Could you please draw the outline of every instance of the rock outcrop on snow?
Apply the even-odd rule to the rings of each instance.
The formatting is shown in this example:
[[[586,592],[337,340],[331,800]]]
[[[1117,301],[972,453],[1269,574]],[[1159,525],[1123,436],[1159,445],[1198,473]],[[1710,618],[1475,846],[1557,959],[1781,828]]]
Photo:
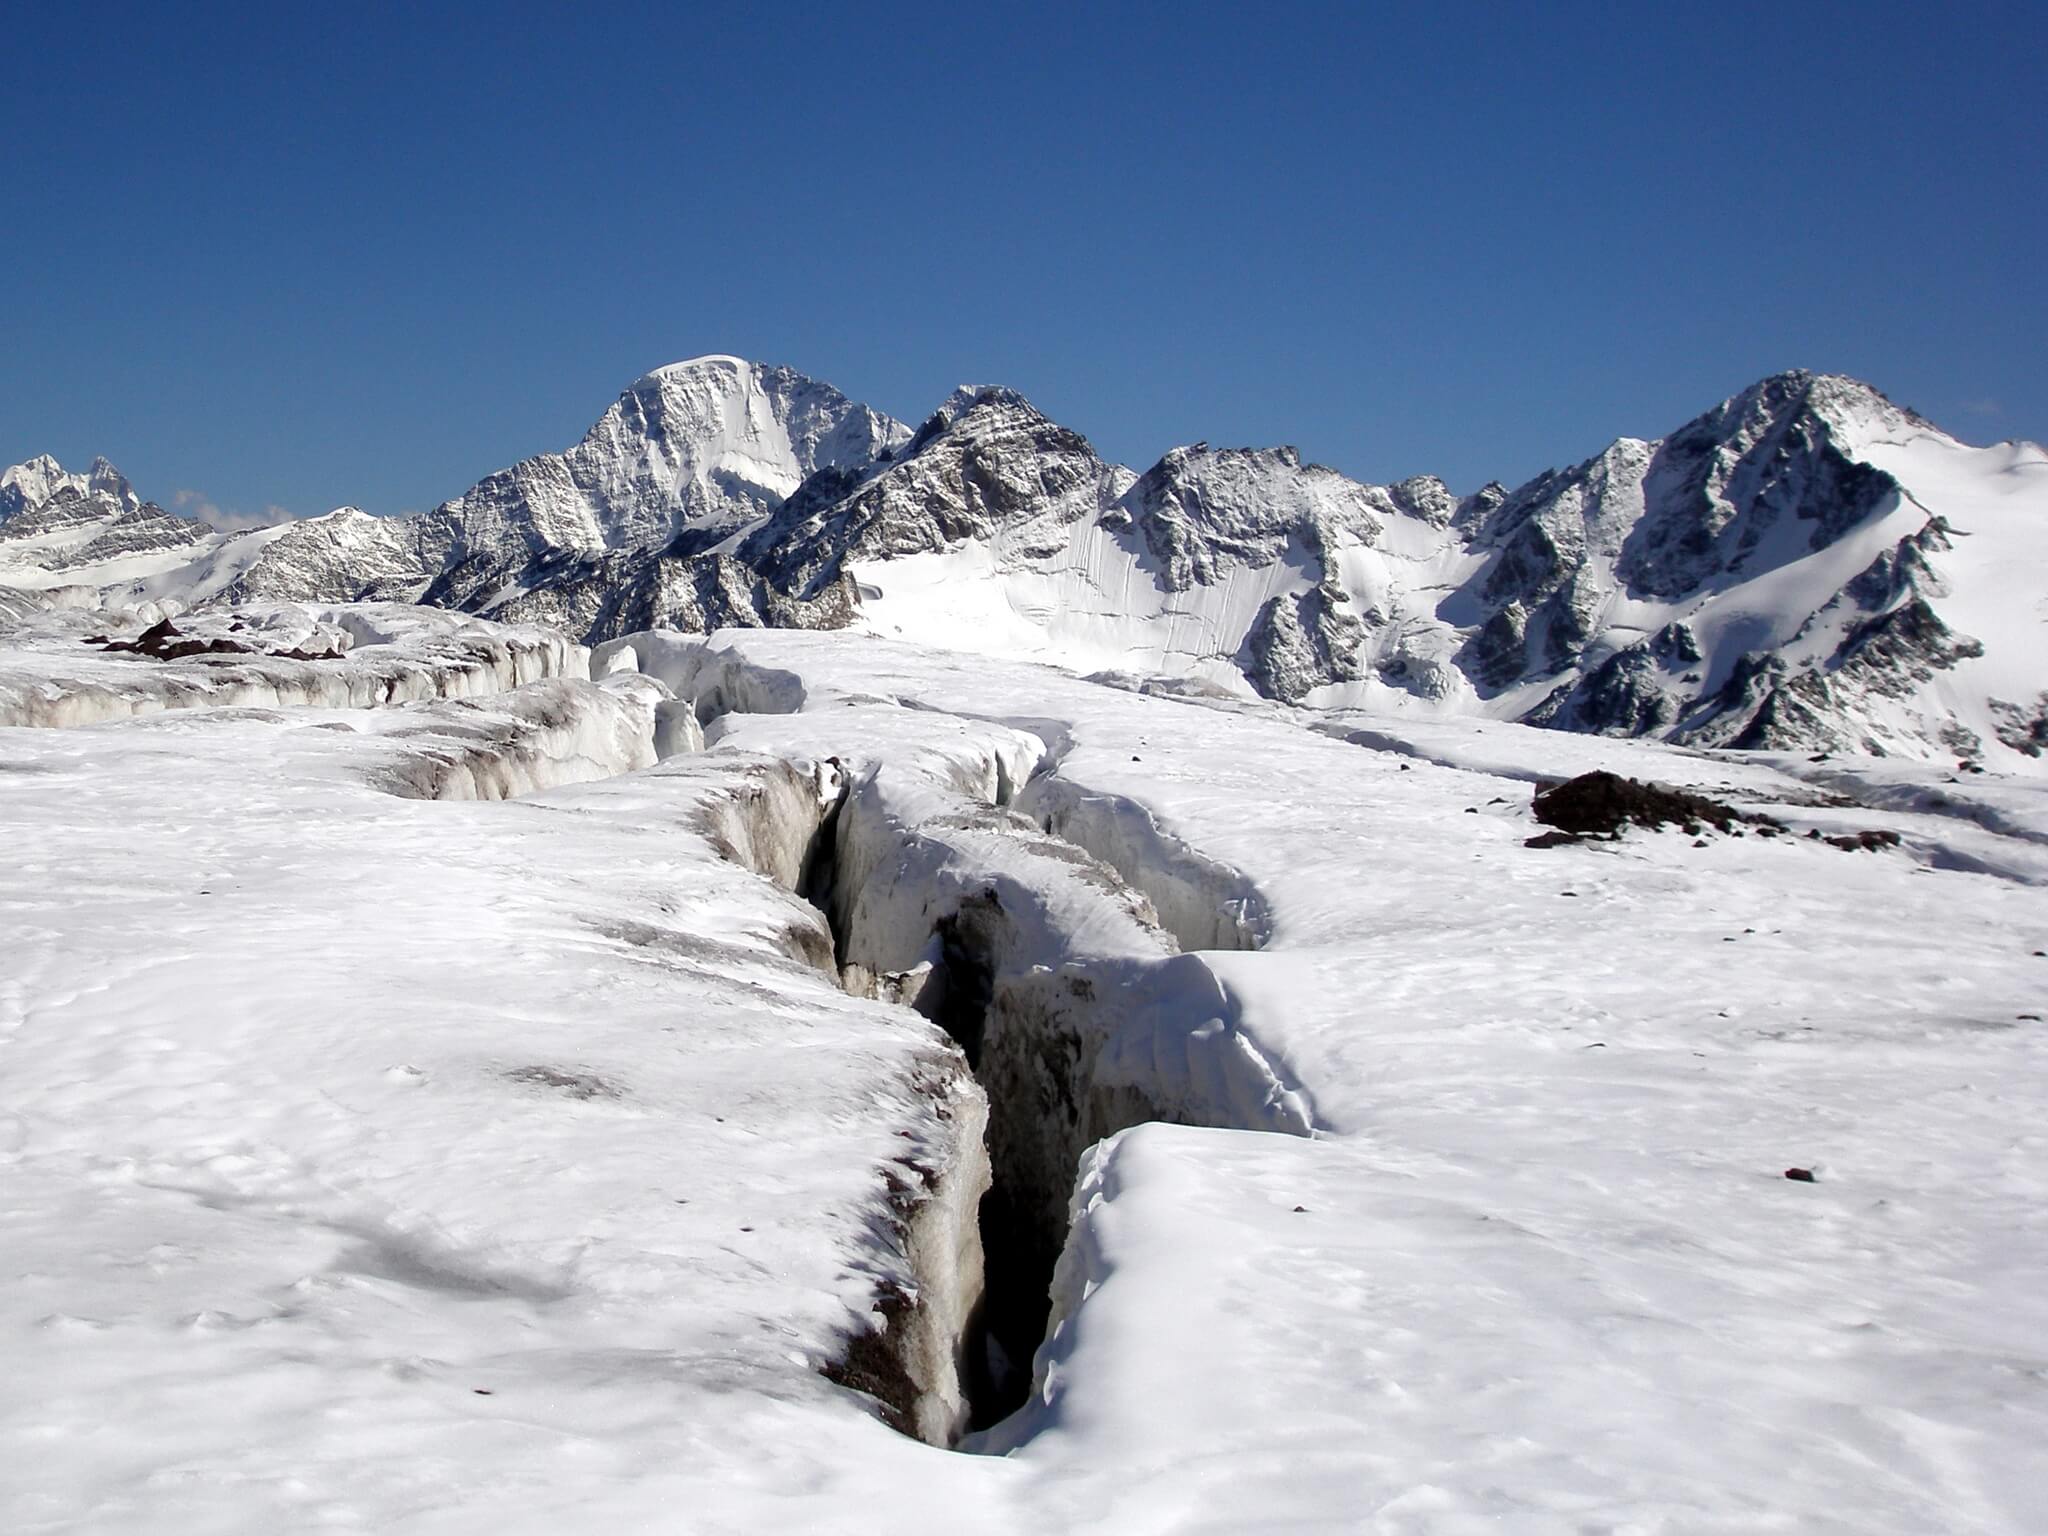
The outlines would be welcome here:
[[[83,586],[118,604],[264,599],[420,601],[508,621],[554,624],[589,644],[647,628],[859,627],[939,644],[1035,655],[1085,669],[1181,677],[1294,704],[1490,716],[1575,731],[1711,745],[1849,750],[2032,767],[2048,742],[2048,686],[2039,620],[2009,584],[2048,547],[2048,453],[2027,443],[1972,450],[1854,379],[1792,371],[1761,381],[1660,440],[1621,439],[1582,464],[1460,497],[1431,476],[1369,486],[1280,449],[1177,448],[1135,475],[1007,388],[961,388],[915,432],[793,371],[712,356],[658,370],[635,383],[573,449],[522,461],[426,515],[379,519],[351,509],[251,533],[218,534],[144,503],[104,460],[77,476],[42,458],[0,474],[0,611],[50,601],[59,586]]]

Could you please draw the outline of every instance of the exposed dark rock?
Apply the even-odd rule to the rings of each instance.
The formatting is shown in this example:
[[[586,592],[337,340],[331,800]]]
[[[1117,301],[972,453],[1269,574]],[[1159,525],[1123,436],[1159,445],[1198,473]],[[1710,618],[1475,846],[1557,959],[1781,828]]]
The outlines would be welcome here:
[[[1726,833],[1736,831],[1739,823],[1764,819],[1746,815],[1725,804],[1691,792],[1648,783],[1599,770],[1538,790],[1531,805],[1537,820],[1572,835],[1610,835],[1629,825],[1653,829],[1668,825],[1709,824]]]
[[[2048,746],[2048,693],[2042,693],[2029,707],[1994,700],[1993,709],[1998,719],[1997,734],[2002,744],[2031,757],[2039,757]]]
[[[593,1072],[572,1070],[542,1065],[533,1065],[508,1070],[503,1074],[508,1080],[555,1091],[575,1100],[620,1099],[625,1095],[619,1086]]]
[[[1296,704],[1317,687],[1334,682],[1353,681],[1364,675],[1365,625],[1351,609],[1348,594],[1332,581],[1298,594],[1276,596],[1264,606],[1246,639],[1243,669],[1255,688],[1265,696]]]
[[[881,1318],[881,1326],[851,1335],[839,1357],[822,1365],[821,1374],[838,1385],[873,1398],[884,1422],[905,1435],[916,1434],[915,1418],[920,1391],[903,1360],[897,1343],[916,1304],[902,1285],[886,1280],[879,1288],[872,1309]]]
[[[1894,831],[1878,829],[1867,829],[1855,833],[1827,836],[1822,840],[1835,847],[1848,851],[1876,851],[1898,847],[1901,843],[1901,835]]]
[[[315,661],[337,659],[343,652],[337,648],[316,651],[298,647],[272,649],[234,639],[224,635],[207,638],[189,636],[177,629],[170,619],[164,619],[146,629],[133,641],[90,637],[86,643],[96,643],[109,652],[135,654],[166,661],[201,655],[218,654],[258,655],[280,659]]]

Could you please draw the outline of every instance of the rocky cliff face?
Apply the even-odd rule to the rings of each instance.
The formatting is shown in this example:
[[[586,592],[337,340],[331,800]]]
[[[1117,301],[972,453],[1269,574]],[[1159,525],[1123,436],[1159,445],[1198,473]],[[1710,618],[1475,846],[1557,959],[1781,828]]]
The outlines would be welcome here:
[[[1098,516],[1131,477],[1098,458],[1085,438],[1039,414],[1020,394],[1000,388],[963,388],[944,404],[901,451],[859,473],[829,472],[815,477],[741,544],[741,557],[789,593],[808,597],[840,576],[848,565],[946,550],[966,542],[1000,543],[1026,556],[1061,544],[1060,530],[1079,520]]]

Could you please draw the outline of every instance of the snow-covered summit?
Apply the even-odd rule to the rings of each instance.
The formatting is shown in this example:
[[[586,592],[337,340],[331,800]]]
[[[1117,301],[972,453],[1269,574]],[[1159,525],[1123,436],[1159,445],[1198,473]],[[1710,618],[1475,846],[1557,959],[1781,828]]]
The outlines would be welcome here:
[[[629,393],[651,386],[659,387],[664,381],[723,371],[737,376],[750,372],[755,365],[733,354],[705,354],[650,369],[629,387]]]
[[[680,537],[705,549],[781,503],[808,475],[824,467],[859,467],[909,436],[906,427],[791,369],[711,355],[653,370],[628,387],[578,444],[563,453],[541,455],[499,472],[427,516],[422,526],[463,558],[480,554],[502,561],[550,549],[587,552],[665,544]]]
[[[69,587],[98,588],[142,574],[175,568],[221,539],[210,529],[140,499],[129,482],[103,457],[82,474],[68,471],[46,454],[0,472],[0,588],[22,593]]]
[[[131,485],[105,457],[96,457],[89,470],[82,474],[66,472],[55,458],[45,454],[0,471],[0,523],[8,520],[25,509],[47,503],[66,489],[84,497],[103,495],[131,510],[142,504]]]

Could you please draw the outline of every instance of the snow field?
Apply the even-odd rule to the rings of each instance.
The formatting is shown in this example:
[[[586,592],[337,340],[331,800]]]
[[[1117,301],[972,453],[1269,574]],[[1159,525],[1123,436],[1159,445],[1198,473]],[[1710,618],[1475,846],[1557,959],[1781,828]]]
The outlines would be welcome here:
[[[2027,1532],[2048,1490],[2044,1189],[2042,800],[2020,777],[1698,754],[1492,725],[1222,707],[1098,686],[1050,670],[832,635],[635,636],[574,676],[393,709],[193,708],[66,731],[0,729],[0,1169],[0,1525],[23,1530],[1383,1531]],[[1026,1408],[953,1454],[896,1432],[822,1370],[876,1388],[928,1440],[956,1428],[981,1361],[956,1354],[978,1276],[983,1097],[957,1047],[911,1010],[848,995],[840,979],[911,999],[975,1044],[998,1174],[1026,1166],[1062,1240]],[[1785,819],[1790,837],[1629,833],[1616,842],[1530,850],[1529,786],[1596,766],[1693,785]],[[1801,835],[1869,826],[1909,833],[1899,850],[1845,853]]]
[[[1775,763],[1448,721],[1418,747],[1412,722],[1375,724],[1393,750],[1319,736],[1277,712],[1240,713],[1106,691],[1044,669],[805,635],[725,631],[708,645],[803,680],[806,715],[824,731],[854,696],[1020,724],[1063,740],[1055,777],[1076,793],[1144,807],[1150,826],[1251,883],[1272,913],[1265,947],[1200,954],[1244,1033],[1314,1108],[1314,1140],[1147,1124],[1105,1142],[1085,1167],[1030,1407],[984,1442],[1030,1470],[1036,1509],[1061,1529],[1152,1529],[2028,1531],[2048,1486],[2048,1396],[2041,1391],[2048,1143],[2030,1129],[2041,1120],[2048,921],[2029,827],[2041,804],[2029,780],[1972,775],[1961,794],[2001,805],[2019,836],[1946,813],[1858,805],[1853,775],[1810,785]],[[1621,771],[1700,784],[1786,819],[1791,837],[1628,833],[1619,843],[1529,850],[1528,781],[1582,771],[1609,745]],[[1919,846],[1848,854],[1797,833],[1908,825]],[[1928,797],[1950,792],[1941,772],[1918,769]]]
[[[0,1044],[10,1086],[0,1144],[12,1191],[0,1234],[0,1524],[12,1530],[480,1529],[659,1528],[682,1506],[720,1529],[747,1529],[773,1508],[825,1529],[847,1492],[793,1472],[775,1445],[844,1441],[856,1462],[888,1464],[903,1442],[819,1372],[883,1319],[869,1308],[891,1291],[926,1303],[893,1326],[949,1325],[965,1303],[942,1293],[970,1257],[981,1098],[945,1039],[911,1012],[846,997],[818,914],[734,856],[786,845],[823,825],[829,792],[781,762],[724,753],[487,807],[427,803],[423,795],[499,794],[649,763],[656,684],[633,676],[364,714],[201,709],[68,731],[2,730]],[[796,834],[735,840],[749,818],[794,817]]]
[[[134,616],[123,622],[103,612],[63,610],[37,615],[0,635],[0,725],[62,727],[183,708],[229,705],[358,709],[425,699],[485,696],[541,679],[587,677],[587,651],[552,630],[494,624],[441,610],[391,605],[317,605],[281,604],[181,615],[175,621],[181,634],[203,639],[219,636],[277,651],[343,649],[340,663],[253,654],[215,654],[165,662],[100,649],[85,642],[94,635],[133,639],[146,625]]]

